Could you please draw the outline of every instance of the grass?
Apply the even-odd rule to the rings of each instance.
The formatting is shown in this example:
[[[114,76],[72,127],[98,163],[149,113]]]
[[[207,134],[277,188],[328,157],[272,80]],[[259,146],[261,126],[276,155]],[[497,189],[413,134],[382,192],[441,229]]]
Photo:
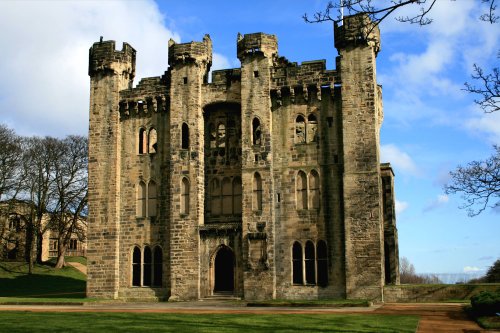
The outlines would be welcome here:
[[[63,299],[78,299],[82,300],[85,296],[86,280],[86,276],[77,270],[71,267],[65,267],[61,269],[54,269],[53,265],[47,264],[40,265],[36,264],[34,267],[33,274],[29,275],[27,262],[0,262],[0,296],[4,302],[9,300],[5,298],[44,299],[50,299],[54,298]]]
[[[245,314],[182,314],[160,313],[106,313],[100,312],[72,313],[19,312],[0,312],[1,331],[13,333],[18,332],[68,332],[113,332],[118,330],[122,332],[215,332],[219,333],[232,332],[349,332],[353,333],[372,332],[386,333],[391,332],[415,332],[419,318],[415,316],[359,315],[328,314],[314,315],[309,314],[297,315],[271,314],[267,315]],[[40,323],[50,323],[50,325],[40,325]]]
[[[65,259],[66,262],[76,262],[86,266],[87,265],[87,261],[86,257],[80,256],[66,256]]]

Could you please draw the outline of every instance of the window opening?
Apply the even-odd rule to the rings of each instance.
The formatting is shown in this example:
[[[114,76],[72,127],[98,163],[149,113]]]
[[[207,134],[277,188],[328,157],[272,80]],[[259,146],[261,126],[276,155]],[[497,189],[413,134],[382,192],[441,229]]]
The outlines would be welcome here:
[[[183,179],[182,177],[181,192],[181,214],[189,214],[190,206],[189,208],[190,194],[190,184],[188,179],[184,177]]]
[[[133,250],[132,271],[132,286],[141,286],[141,253],[140,249],[136,246]]]
[[[292,249],[292,273],[293,277],[292,278],[293,284],[303,284],[303,268],[302,264],[303,260],[302,253],[302,247],[300,243],[298,242],[294,242]]]
[[[151,286],[152,284],[152,255],[150,247],[146,246],[144,249],[144,254],[143,275],[143,286]]]
[[[157,151],[157,133],[155,128],[151,128],[148,135],[149,148],[148,152],[151,154],[156,153]]]
[[[306,141],[305,124],[305,120],[303,116],[299,115],[296,119],[295,124],[295,143],[305,143]]]
[[[316,284],[315,271],[315,252],[314,245],[311,241],[307,241],[306,243],[305,250],[305,269],[306,283],[309,284]]]
[[[263,193],[262,184],[262,179],[259,173],[256,172],[254,175],[253,194],[253,209],[256,211],[262,211],[262,197]]]
[[[303,171],[299,171],[297,175],[296,184],[296,205],[297,210],[300,210],[307,209],[307,181],[305,173]]]
[[[184,149],[189,149],[189,128],[187,124],[183,122],[182,127],[182,135],[181,133],[182,139],[181,148]]]
[[[319,176],[317,172],[318,171],[312,170],[309,176],[309,195],[311,203],[310,208],[315,209],[319,209],[320,207],[320,193]]]

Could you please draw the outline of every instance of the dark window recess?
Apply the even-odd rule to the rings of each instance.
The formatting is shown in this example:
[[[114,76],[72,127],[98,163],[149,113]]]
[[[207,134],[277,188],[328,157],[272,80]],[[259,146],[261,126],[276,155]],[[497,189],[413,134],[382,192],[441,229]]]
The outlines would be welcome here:
[[[188,78],[186,77],[183,78],[183,83],[186,84],[188,83]]]
[[[257,78],[259,77],[259,72],[258,71],[254,71],[254,77]]]

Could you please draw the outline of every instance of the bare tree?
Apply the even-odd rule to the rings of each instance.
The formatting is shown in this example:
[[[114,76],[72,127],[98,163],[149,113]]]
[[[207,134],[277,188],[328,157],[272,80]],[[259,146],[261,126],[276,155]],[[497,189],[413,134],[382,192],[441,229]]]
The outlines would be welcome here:
[[[54,184],[53,175],[54,171],[53,162],[56,158],[59,145],[57,139],[49,137],[42,138],[38,137],[33,137],[24,139],[23,150],[22,183],[22,195],[30,204],[30,209],[28,215],[25,219],[26,223],[26,230],[27,260],[29,263],[29,273],[31,274],[35,258],[37,262],[41,263],[43,235],[47,229],[47,223],[43,223],[43,219],[50,209],[54,193]]]
[[[87,185],[88,143],[87,138],[80,136],[69,136],[60,142],[60,149],[54,164],[55,196],[55,206],[51,214],[50,229],[57,231],[58,237],[58,254],[56,268],[60,268],[65,266],[65,255],[72,235],[77,235],[80,241],[85,241],[85,233],[86,221],[83,216],[86,215],[87,201]]]
[[[485,113],[491,113],[500,111],[500,70],[498,66],[492,69],[491,73],[484,73],[484,70],[476,64],[474,64],[474,72],[471,77],[479,84],[477,86],[466,81],[464,90],[477,95],[480,98],[475,100],[475,103],[481,107]],[[500,60],[500,51],[497,56]]]
[[[437,284],[442,283],[436,275],[421,274],[417,274],[414,267],[406,257],[400,257],[400,284]]]
[[[0,124],[0,202],[3,202],[0,206],[0,216],[8,216],[14,199],[19,191],[19,171],[21,163],[21,140],[12,129],[9,129],[5,124]],[[4,243],[8,237],[8,226],[4,223],[0,223],[0,248],[3,248]]]
[[[500,146],[494,145],[495,152],[491,157],[483,161],[473,161],[464,167],[460,166],[454,171],[450,172],[451,177],[451,181],[444,186],[446,194],[461,194],[461,197],[465,200],[465,204],[459,208],[467,208],[469,217],[475,216],[481,213],[489,206],[492,208],[500,208]]]

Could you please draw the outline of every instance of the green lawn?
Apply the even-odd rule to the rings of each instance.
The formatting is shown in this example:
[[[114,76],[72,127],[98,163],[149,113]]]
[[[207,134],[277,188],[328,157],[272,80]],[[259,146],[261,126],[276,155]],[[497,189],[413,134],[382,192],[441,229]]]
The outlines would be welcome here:
[[[35,265],[33,274],[27,274],[28,270],[27,264],[23,262],[0,262],[0,297],[33,298],[72,298],[83,299],[85,296],[86,276],[70,266],[60,269],[54,269],[52,265]]]
[[[26,312],[0,312],[0,331],[12,333],[17,332],[111,332],[215,332],[219,333],[230,332],[349,332],[353,333],[362,332],[396,332],[400,333],[416,331],[418,316],[357,315],[344,315],[340,314],[328,315],[267,315],[245,314],[180,314],[158,313],[54,313]]]

